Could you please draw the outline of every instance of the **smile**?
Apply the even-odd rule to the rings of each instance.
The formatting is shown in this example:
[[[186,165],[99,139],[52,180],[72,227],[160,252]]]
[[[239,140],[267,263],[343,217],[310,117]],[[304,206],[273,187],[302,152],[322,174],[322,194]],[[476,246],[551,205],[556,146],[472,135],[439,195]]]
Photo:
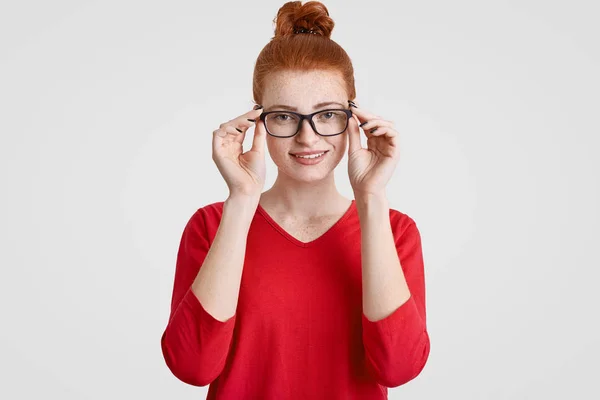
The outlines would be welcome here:
[[[302,156],[298,155],[294,155],[295,157],[307,159],[311,159],[318,158],[324,155],[327,152],[323,152],[321,153],[310,155]]]

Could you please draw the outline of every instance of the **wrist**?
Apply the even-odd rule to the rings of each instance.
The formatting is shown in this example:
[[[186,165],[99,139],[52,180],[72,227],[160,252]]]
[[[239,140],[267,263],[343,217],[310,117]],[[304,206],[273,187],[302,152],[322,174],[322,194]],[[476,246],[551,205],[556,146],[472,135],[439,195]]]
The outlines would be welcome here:
[[[236,213],[248,214],[253,216],[258,206],[260,198],[260,194],[255,195],[243,194],[230,194],[224,202],[224,208],[232,209],[236,210]]]
[[[387,197],[385,193],[355,193],[355,201],[356,205],[359,215],[363,215],[376,214],[381,211],[389,212],[389,203]]]
[[[354,191],[355,200],[357,204],[366,205],[380,203],[387,202],[387,195],[385,190],[375,192],[370,192]]]

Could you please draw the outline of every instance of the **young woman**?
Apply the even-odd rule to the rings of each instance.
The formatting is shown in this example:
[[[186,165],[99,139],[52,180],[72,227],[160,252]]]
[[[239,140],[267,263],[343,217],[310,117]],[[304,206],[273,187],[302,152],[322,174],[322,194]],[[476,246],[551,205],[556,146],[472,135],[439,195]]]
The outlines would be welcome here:
[[[277,14],[275,35],[258,56],[254,73],[253,92],[256,108],[220,125],[212,135],[213,158],[231,193],[225,201],[206,205],[195,212],[184,229],[177,257],[170,317],[160,342],[167,366],[178,379],[194,386],[210,385],[207,399],[387,399],[387,388],[401,385],[418,376],[428,359],[430,344],[426,324],[424,269],[420,235],[415,222],[409,216],[389,207],[384,189],[399,160],[398,134],[393,123],[365,110],[354,103],[355,93],[352,63],[344,50],[329,37],[334,25],[324,4],[312,1],[303,5],[298,1],[285,3]],[[333,171],[348,150],[348,172],[355,199],[344,198],[336,189]],[[279,172],[273,187],[263,192],[265,177],[265,143]],[[252,149],[242,154],[242,142],[249,127],[254,126]],[[368,148],[361,147],[360,126],[365,132]]]

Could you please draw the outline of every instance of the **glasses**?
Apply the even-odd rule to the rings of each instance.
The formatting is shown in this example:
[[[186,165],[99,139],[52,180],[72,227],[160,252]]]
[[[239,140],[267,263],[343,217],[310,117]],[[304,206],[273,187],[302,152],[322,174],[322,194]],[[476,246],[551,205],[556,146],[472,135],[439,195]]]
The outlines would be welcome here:
[[[352,115],[352,111],[348,109],[329,109],[318,111],[307,115],[289,111],[275,111],[263,112],[259,118],[264,122],[267,133],[272,136],[280,138],[287,138],[296,135],[299,131],[304,119],[308,120],[313,130],[320,136],[335,136],[344,132],[348,125],[348,120]]]

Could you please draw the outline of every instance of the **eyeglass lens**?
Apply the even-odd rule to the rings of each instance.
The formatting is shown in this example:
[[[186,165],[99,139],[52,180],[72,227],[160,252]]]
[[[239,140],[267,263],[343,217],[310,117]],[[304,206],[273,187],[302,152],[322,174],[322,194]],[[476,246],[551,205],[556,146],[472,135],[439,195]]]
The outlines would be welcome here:
[[[324,135],[336,135],[342,133],[346,127],[347,121],[347,115],[344,111],[328,110],[313,115],[313,122],[317,133]],[[289,136],[294,135],[299,128],[299,124],[300,118],[294,114],[282,111],[268,114],[265,119],[265,123],[266,127],[271,134],[275,136]]]

